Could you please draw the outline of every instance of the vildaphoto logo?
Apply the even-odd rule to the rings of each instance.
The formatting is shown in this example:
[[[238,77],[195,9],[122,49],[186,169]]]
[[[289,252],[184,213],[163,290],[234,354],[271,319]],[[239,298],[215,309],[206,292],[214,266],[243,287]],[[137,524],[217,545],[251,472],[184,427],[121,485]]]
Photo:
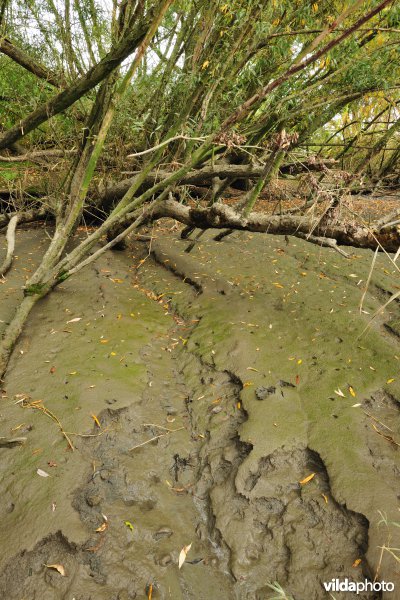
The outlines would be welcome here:
[[[355,582],[347,578],[341,579],[336,578],[331,580],[328,582],[323,582],[323,586],[327,592],[354,592],[359,595],[361,592],[370,591],[379,592],[383,591],[394,592],[394,583],[382,581],[378,582],[373,582],[366,580],[363,582]]]

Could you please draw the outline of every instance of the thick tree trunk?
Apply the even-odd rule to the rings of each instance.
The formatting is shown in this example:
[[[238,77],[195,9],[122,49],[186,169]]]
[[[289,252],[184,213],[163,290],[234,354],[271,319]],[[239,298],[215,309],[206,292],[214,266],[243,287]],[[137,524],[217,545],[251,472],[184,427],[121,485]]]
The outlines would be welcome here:
[[[234,211],[228,206],[218,203],[208,208],[191,208],[172,200],[168,200],[159,204],[151,216],[153,220],[168,216],[190,227],[195,227],[201,229],[207,229],[211,228],[222,229],[245,230],[254,232],[283,235],[295,235],[299,233],[309,235],[311,231],[315,237],[322,237],[336,240],[338,244],[363,248],[375,249],[379,243],[387,252],[396,252],[400,245],[400,235],[396,226],[384,229],[363,227],[338,221],[319,221],[306,217],[287,215],[266,215],[259,213],[250,213],[247,217]]]

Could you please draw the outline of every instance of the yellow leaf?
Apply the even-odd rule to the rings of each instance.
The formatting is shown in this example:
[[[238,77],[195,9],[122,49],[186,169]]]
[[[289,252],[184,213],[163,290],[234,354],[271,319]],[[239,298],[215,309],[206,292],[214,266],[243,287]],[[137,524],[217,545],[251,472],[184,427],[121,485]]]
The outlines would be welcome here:
[[[363,560],[359,558],[357,559],[356,559],[352,565],[353,568],[354,566],[354,568],[358,566],[359,566],[359,565],[362,561]]]
[[[322,494],[322,498],[323,497],[326,504],[328,504],[328,497],[324,494]]]
[[[92,417],[98,427],[101,428],[101,425],[97,417],[95,416],[97,415],[91,414]]]
[[[203,70],[207,69],[208,65],[209,67],[210,61],[206,60],[202,65],[201,70]]]
[[[75,375],[78,373],[75,371],[68,373],[71,375]]]
[[[351,396],[356,397],[356,394],[353,388],[351,387],[353,386],[349,386],[349,391],[351,395]]]
[[[316,473],[312,473],[306,477],[298,482],[301,484],[302,485],[306,484],[310,481],[315,477]]]
[[[50,569],[53,569],[57,571],[64,577],[66,576],[66,573],[64,568],[63,565],[59,564],[46,564],[43,566],[45,566]]]
[[[99,341],[101,342],[100,343],[102,344],[106,344],[110,341],[108,339],[104,339]]]
[[[108,523],[104,522],[100,527],[95,530],[95,532],[104,532],[108,527]]]
[[[240,410],[241,408],[241,402],[238,402],[237,405],[237,409]]]
[[[298,365],[301,365],[302,363],[302,359],[299,359],[297,362]]]
[[[110,355],[112,356],[116,356],[116,353],[115,352],[111,352]]]
[[[247,381],[243,383],[243,388],[245,388],[253,385],[253,382],[249,381]]]
[[[124,523],[126,527],[128,527],[132,532],[134,529],[134,528],[131,522],[129,521],[125,521]]]
[[[314,13],[318,12],[318,5],[319,4],[315,3],[312,6],[313,12],[316,12]]]
[[[391,378],[387,380],[387,384],[390,384],[396,380],[393,378]]]
[[[278,288],[283,288],[284,286],[277,282],[276,282],[272,284],[274,285],[274,286]]]

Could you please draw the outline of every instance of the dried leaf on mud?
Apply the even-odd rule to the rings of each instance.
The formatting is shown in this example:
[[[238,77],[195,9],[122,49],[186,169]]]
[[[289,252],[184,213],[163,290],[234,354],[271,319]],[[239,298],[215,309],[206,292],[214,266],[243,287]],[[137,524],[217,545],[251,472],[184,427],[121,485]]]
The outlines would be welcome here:
[[[82,319],[81,317],[77,317],[75,318],[74,318],[70,320],[69,319],[66,323],[68,324],[78,322]]]
[[[43,470],[39,468],[37,470],[37,474],[42,477],[47,478],[45,477],[50,477],[50,475],[46,472]]]
[[[359,558],[357,559],[356,559],[352,565],[353,568],[354,566],[354,568],[358,566],[359,566],[362,561],[363,560]]]
[[[316,473],[312,473],[306,477],[298,482],[301,484],[302,485],[306,484],[310,481],[315,477]]]
[[[188,553],[191,548],[191,544],[192,546],[191,542],[189,545],[183,547],[180,553],[178,563],[178,567],[180,570],[185,561]]]
[[[345,397],[345,396],[341,390],[340,389],[339,387],[337,390],[334,390],[334,393],[341,397]]]
[[[64,577],[66,576],[65,568],[60,564],[51,564],[49,565],[45,564],[44,566],[50,569],[53,569],[57,571]]]
[[[100,533],[105,531],[108,527],[108,523],[107,522],[103,522],[103,524],[94,531]]]
[[[350,387],[348,388],[350,393],[353,398],[354,396],[355,398],[356,394],[352,386],[348,386]]]

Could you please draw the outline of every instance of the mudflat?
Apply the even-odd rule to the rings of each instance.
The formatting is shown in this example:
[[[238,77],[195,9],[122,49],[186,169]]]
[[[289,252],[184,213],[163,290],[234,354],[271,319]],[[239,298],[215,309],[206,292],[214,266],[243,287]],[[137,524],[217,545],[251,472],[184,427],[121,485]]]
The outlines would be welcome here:
[[[12,600],[129,600],[135,598],[260,599],[277,597],[274,582],[296,600],[317,600],[331,597],[322,584],[334,579],[390,581],[400,590],[400,568],[389,548],[399,548],[399,485],[400,311],[395,301],[373,318],[397,287],[399,273],[385,254],[378,257],[360,311],[360,304],[370,271],[373,252],[348,249],[351,259],[301,240],[238,232],[217,244],[208,231],[195,243],[178,239],[177,234],[157,230],[149,253],[140,244],[124,252],[111,252],[37,304],[13,354],[2,389],[0,432],[1,473],[0,490],[0,597]],[[5,325],[22,293],[22,284],[49,241],[43,232],[31,229],[18,232],[16,265],[0,288],[0,319]],[[396,594],[373,592],[355,595],[335,591],[335,598],[394,598]]]

